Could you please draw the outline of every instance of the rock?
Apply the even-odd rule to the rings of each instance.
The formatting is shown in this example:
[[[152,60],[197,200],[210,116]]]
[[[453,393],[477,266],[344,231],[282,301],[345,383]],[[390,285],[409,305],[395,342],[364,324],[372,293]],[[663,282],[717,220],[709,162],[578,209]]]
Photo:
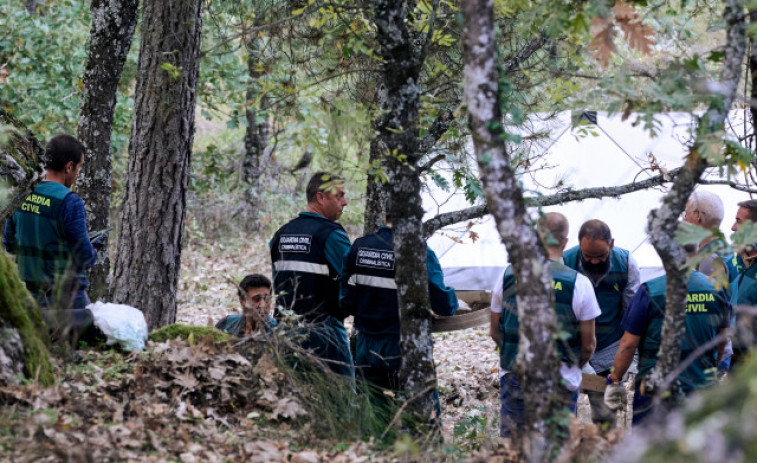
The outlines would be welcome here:
[[[6,321],[0,318],[0,386],[5,386],[16,385],[20,383],[20,378],[24,378],[24,350],[22,340],[17,330],[9,325]]]

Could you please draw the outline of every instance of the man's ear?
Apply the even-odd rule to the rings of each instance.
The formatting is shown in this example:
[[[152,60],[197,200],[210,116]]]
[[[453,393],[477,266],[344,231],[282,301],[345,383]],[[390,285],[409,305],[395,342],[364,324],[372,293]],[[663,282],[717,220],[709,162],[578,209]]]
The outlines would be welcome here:
[[[610,240],[609,244],[609,248],[611,251],[614,247],[614,238]]]

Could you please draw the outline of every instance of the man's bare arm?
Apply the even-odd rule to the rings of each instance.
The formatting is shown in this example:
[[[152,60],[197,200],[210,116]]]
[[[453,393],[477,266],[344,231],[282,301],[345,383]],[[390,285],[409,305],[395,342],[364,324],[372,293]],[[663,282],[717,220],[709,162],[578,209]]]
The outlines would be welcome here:
[[[641,337],[637,335],[634,335],[626,331],[621,338],[619,346],[614,359],[613,368],[610,378],[613,382],[619,382],[630,366],[633,360],[634,354],[640,342]]]
[[[582,321],[579,322],[581,344],[580,365],[582,367],[590,360],[596,348],[595,327],[595,322],[593,318],[592,320]]]
[[[490,328],[489,333],[492,340],[496,343],[497,347],[501,346],[500,345],[499,324],[501,313],[492,312],[490,320]]]

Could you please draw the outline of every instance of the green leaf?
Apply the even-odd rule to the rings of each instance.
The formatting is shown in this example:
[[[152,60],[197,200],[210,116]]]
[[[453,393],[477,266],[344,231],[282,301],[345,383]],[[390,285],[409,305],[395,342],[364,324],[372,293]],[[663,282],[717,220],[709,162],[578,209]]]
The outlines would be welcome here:
[[[711,237],[712,235],[711,231],[690,223],[684,222],[679,223],[679,224],[675,234],[675,240],[679,245],[698,244],[705,239]]]
[[[717,63],[722,62],[725,54],[725,52],[721,50],[716,50],[710,52],[706,59],[708,61]]]
[[[450,186],[449,181],[438,173],[434,172],[432,176],[432,179],[436,185],[444,191],[449,191]]]
[[[738,231],[731,235],[732,246],[735,251],[739,251],[748,246],[753,247],[757,247],[757,224],[748,220],[740,225]]]

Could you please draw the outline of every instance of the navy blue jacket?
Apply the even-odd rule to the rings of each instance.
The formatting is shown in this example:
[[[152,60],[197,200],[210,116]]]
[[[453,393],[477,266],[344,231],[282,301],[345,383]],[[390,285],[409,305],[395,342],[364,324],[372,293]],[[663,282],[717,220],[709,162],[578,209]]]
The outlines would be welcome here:
[[[319,321],[331,315],[341,320],[346,316],[339,311],[339,269],[331,262],[327,255],[327,242],[331,234],[338,231],[345,233],[341,225],[316,214],[303,213],[278,229],[271,242],[271,259],[273,267],[273,284],[277,299],[277,314],[280,308],[292,309],[296,314],[303,316],[309,321]]]
[[[400,335],[399,305],[395,281],[395,268],[393,240],[393,230],[389,227],[383,225],[376,233],[370,234],[356,240],[345,260],[341,291],[340,304],[344,312],[355,316],[355,325],[360,333],[372,335]],[[459,306],[453,289],[444,285],[442,270],[436,255],[427,247],[426,253],[431,307],[436,314],[446,316],[454,314]]]

